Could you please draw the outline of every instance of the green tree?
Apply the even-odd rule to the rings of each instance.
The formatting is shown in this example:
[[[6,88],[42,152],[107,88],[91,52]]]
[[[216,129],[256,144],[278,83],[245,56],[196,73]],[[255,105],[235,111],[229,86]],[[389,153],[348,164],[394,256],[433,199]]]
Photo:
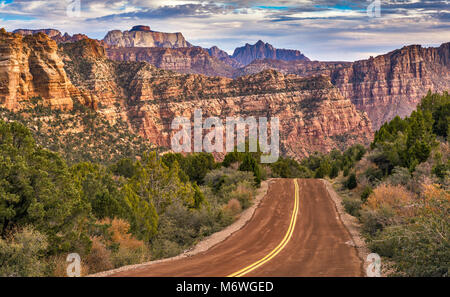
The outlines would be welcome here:
[[[206,200],[205,197],[200,188],[195,181],[192,185],[194,192],[194,203],[193,208],[197,209],[201,208],[202,205],[205,204]]]
[[[253,173],[255,177],[255,184],[260,187],[261,181],[261,172],[258,163],[249,152],[244,157],[242,162],[239,168],[239,171],[244,171],[253,172]]]
[[[90,206],[81,198],[80,189],[73,180],[66,163],[56,154],[36,146],[29,130],[19,123],[6,123],[0,120],[0,235],[4,238],[10,229],[33,225],[36,230],[46,235],[48,240],[50,253],[66,251],[74,251],[85,252],[89,247],[90,241],[87,234],[86,225],[90,218]]]
[[[177,201],[188,207],[192,207],[195,205],[194,198],[194,192],[190,184],[186,184],[180,181],[179,176],[179,167],[176,161],[172,168],[168,168],[157,155],[154,151],[144,155],[141,162],[136,162],[135,166],[136,170],[135,174],[128,182],[124,188],[125,199],[132,210],[131,217],[132,225],[131,229],[138,237],[145,240],[149,240],[157,233],[158,219],[166,210],[168,206]]]
[[[128,209],[123,196],[119,188],[120,184],[114,180],[112,174],[107,171],[105,167],[95,164],[84,162],[72,166],[71,171],[75,181],[77,182],[82,190],[81,194],[83,199],[91,205],[93,213],[97,219],[110,218],[126,218]]]
[[[339,174],[339,165],[338,167],[337,163],[333,163],[333,164],[330,171],[329,176],[332,179],[336,178]]]
[[[350,190],[351,190],[357,187],[357,182],[356,175],[355,173],[351,173],[345,183],[345,186]]]

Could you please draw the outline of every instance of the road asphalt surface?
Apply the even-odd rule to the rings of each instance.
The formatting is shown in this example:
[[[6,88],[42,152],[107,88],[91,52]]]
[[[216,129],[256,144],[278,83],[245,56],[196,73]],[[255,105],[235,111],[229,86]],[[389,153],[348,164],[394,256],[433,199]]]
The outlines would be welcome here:
[[[358,256],[357,250],[352,244],[351,236],[340,219],[339,215],[323,181],[314,179],[278,179],[270,184],[266,197],[262,201],[249,222],[241,229],[208,250],[190,257],[148,265],[110,275],[116,277],[222,277],[227,276],[244,277],[299,277],[303,276],[322,277],[336,277],[364,276],[362,260]]]

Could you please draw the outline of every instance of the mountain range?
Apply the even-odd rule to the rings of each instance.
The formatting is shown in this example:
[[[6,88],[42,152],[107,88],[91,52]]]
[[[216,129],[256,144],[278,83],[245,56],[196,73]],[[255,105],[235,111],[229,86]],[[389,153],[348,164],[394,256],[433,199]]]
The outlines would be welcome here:
[[[179,33],[164,33],[152,31],[148,26],[137,26],[128,31],[110,30],[103,40],[93,40],[82,34],[71,36],[52,29],[40,30],[17,30],[12,33],[1,30],[0,38],[0,106],[13,110],[23,109],[33,97],[41,97],[45,104],[59,110],[71,110],[77,101],[105,116],[110,122],[125,121],[131,131],[162,147],[170,146],[170,123],[175,116],[191,117],[195,108],[201,107],[208,116],[226,117],[240,115],[279,117],[281,125],[281,153],[299,159],[316,151],[327,152],[334,148],[343,148],[354,143],[370,143],[371,132],[393,117],[409,115],[428,90],[445,91],[450,89],[450,42],[435,48],[424,48],[418,45],[411,45],[380,56],[354,62],[327,62],[311,61],[299,51],[279,49],[261,41],[237,48],[231,56],[217,47],[207,49],[192,45]]]

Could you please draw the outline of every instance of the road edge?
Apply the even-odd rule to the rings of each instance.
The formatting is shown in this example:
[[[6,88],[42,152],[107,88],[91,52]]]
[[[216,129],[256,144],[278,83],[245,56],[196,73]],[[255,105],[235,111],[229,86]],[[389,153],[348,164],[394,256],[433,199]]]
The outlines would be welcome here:
[[[352,239],[352,244],[356,249],[359,257],[362,263],[363,276],[367,276],[367,270],[368,264],[365,260],[371,252],[367,247],[364,240],[361,235],[359,231],[361,227],[356,217],[352,216],[346,212],[342,203],[342,199],[339,194],[335,191],[329,180],[321,179],[325,186],[327,190],[329,196],[334,203],[337,212],[340,220],[343,224],[350,235]]]
[[[85,277],[106,277],[117,273],[146,267],[160,263],[163,263],[177,260],[193,256],[206,251],[225,240],[234,233],[242,229],[251,219],[262,200],[266,197],[270,184],[277,179],[269,179],[262,182],[260,187],[257,191],[253,204],[249,208],[242,212],[236,221],[222,230],[212,234],[195,245],[195,246],[179,255],[169,258],[137,264],[129,265],[110,270],[88,275]]]

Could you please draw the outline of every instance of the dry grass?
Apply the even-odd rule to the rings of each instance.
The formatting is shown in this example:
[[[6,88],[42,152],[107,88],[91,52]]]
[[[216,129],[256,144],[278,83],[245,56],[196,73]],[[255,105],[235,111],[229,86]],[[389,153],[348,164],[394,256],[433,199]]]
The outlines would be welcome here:
[[[133,237],[133,235],[129,232],[130,228],[130,224],[124,220],[120,219],[106,219],[102,221],[102,224],[107,224],[112,226],[108,229],[111,233],[111,239],[113,243],[117,243],[122,247],[132,249],[140,249],[145,247],[145,243]]]
[[[233,198],[234,199],[230,199],[226,206],[225,205],[224,209],[233,216],[237,215],[238,214],[242,211],[241,203],[237,199]]]
[[[108,270],[113,268],[113,264],[111,260],[111,253],[106,246],[102,241],[100,237],[92,237],[92,246],[91,251],[87,257],[86,256],[86,261],[89,273],[93,273]]]
[[[373,193],[369,197],[364,207],[370,210],[376,211],[384,208],[391,209],[397,214],[405,216],[410,216],[414,215],[415,195],[407,190],[405,187],[398,185],[397,186],[382,184],[373,190]]]

